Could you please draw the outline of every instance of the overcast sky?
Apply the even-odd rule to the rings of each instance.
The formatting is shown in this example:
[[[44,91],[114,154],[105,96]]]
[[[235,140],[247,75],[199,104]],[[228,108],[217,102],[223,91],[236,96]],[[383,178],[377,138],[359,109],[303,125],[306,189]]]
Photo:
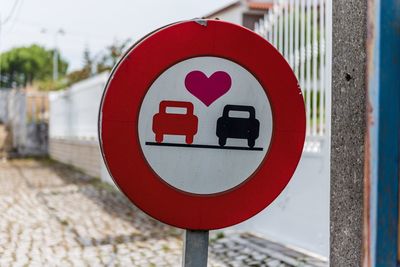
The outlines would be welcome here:
[[[54,33],[60,28],[65,31],[65,35],[58,37],[58,45],[63,55],[70,63],[69,70],[79,68],[82,63],[82,52],[87,45],[94,55],[102,50],[105,46],[110,45],[114,40],[137,39],[156,28],[175,21],[200,17],[233,1],[227,0],[93,0],[0,0],[0,22],[7,20],[1,28],[0,43],[0,51],[5,51],[12,47],[37,43],[50,48],[55,46]]]

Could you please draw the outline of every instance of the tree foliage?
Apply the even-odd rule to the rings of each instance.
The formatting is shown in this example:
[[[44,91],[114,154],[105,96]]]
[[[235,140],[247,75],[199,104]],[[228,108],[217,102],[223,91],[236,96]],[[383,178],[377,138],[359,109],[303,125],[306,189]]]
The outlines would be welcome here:
[[[31,84],[35,81],[46,81],[52,79],[54,50],[45,49],[44,47],[35,44],[30,46],[14,48],[1,54],[1,72],[0,87],[19,87]],[[60,78],[64,76],[68,68],[68,64],[58,53],[58,69]]]
[[[89,48],[84,49],[82,67],[67,74],[68,63],[59,55],[58,61],[59,81],[52,80],[54,50],[49,50],[35,44],[30,46],[14,48],[0,55],[1,72],[0,81],[0,87],[23,87],[32,83],[41,90],[57,90],[71,85],[75,83],[88,78],[93,75],[106,71],[110,71],[115,65],[124,53],[130,43],[129,39],[121,42],[116,41],[95,56],[93,56]]]
[[[101,59],[97,64],[97,68],[96,69],[98,73],[102,72],[106,70],[110,70],[114,67],[125,52],[129,45],[131,41],[132,40],[128,39],[127,40],[120,42],[116,41],[111,45],[106,48],[106,52],[105,53]]]
[[[68,85],[71,85],[77,82],[88,78],[93,75],[106,71],[110,71],[115,65],[124,53],[130,43],[130,39],[120,42],[116,41],[105,49],[95,56],[93,56],[88,47],[83,51],[83,64],[81,69],[76,70],[72,72],[67,75]]]
[[[88,47],[86,47],[83,53],[83,64],[82,68],[68,73],[67,78],[67,84],[68,86],[85,79],[89,78],[92,74],[92,70],[94,62],[94,60]]]

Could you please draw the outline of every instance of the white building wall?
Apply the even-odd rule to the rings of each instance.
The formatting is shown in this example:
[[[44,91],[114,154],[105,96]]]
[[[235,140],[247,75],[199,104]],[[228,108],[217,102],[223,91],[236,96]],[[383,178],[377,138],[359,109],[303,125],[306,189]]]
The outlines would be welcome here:
[[[217,18],[223,21],[226,21],[241,25],[242,25],[242,15],[245,10],[246,10],[246,6],[244,4],[240,4],[238,5],[221,12],[215,14],[207,18],[213,19]]]
[[[324,153],[316,153],[304,152],[297,169],[290,182],[284,190],[272,204],[253,218],[236,226],[229,228],[228,231],[250,231],[266,237],[270,239],[320,255],[327,259],[329,255],[329,225],[330,177],[329,157],[323,157]]]

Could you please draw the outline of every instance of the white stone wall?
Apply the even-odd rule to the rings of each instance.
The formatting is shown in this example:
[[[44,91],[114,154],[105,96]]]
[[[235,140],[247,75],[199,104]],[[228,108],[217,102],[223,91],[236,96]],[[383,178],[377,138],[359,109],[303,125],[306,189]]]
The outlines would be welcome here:
[[[101,177],[101,158],[100,149],[97,141],[90,141],[74,140],[51,138],[49,141],[49,152],[51,157],[56,160],[73,166],[83,171],[89,175],[96,177]]]
[[[98,115],[101,99],[109,74],[107,73],[102,73],[78,83],[63,91],[51,93],[50,98],[49,137],[49,151],[50,157],[56,160],[73,166],[92,176],[99,177],[106,181],[111,181],[108,173],[104,168],[98,140]]]
[[[61,138],[73,138],[85,140],[88,139],[97,139],[97,133],[98,129],[97,125],[98,121],[98,115],[101,99],[109,74],[110,73],[105,72],[75,84],[66,90],[50,93],[50,124],[49,133],[50,137]]]

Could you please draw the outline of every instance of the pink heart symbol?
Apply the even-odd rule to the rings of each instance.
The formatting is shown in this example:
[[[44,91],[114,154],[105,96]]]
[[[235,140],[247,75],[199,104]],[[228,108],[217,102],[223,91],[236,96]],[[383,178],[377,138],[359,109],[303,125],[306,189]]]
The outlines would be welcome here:
[[[197,98],[201,101],[207,106],[209,106],[215,101],[223,95],[228,92],[231,87],[231,78],[227,72],[221,71],[214,72],[209,78],[202,72],[196,70],[188,73],[185,79],[185,86],[188,91]]]

